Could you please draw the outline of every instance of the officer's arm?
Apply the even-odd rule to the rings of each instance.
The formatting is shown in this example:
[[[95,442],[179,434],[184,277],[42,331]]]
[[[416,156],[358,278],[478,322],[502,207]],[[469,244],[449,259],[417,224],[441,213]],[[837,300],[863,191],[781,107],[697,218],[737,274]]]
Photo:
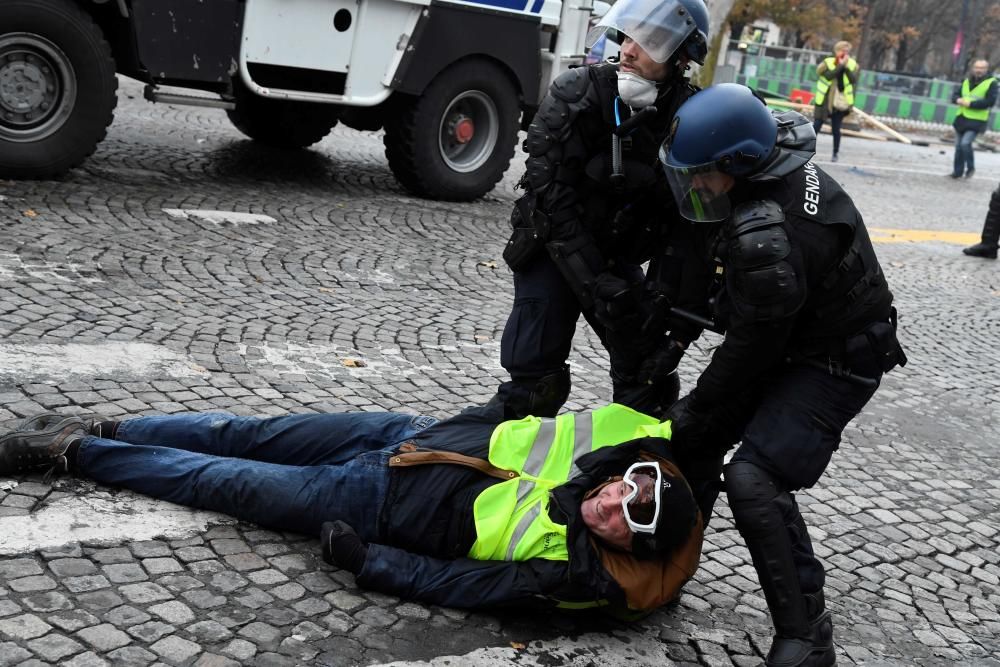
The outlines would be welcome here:
[[[785,348],[794,326],[797,313],[804,303],[807,295],[807,279],[800,251],[793,247],[787,233],[784,213],[776,203],[767,201],[744,204],[734,210],[727,228],[728,235],[725,271],[726,290],[731,308],[724,340],[699,378],[695,392],[698,409],[703,410],[722,401],[725,396],[744,391],[767,370],[783,362]]]
[[[709,242],[706,237],[707,231],[702,230],[708,226],[696,227],[685,225],[690,229],[681,229],[686,223],[680,222],[677,226],[678,232],[672,234],[670,247],[674,251],[676,259],[670,305],[685,312],[710,320],[712,315],[707,308],[714,276],[714,264],[704,259],[708,252],[706,247]],[[670,337],[687,347],[702,334],[703,328],[691,320],[680,316],[672,316],[669,321]]]
[[[590,148],[583,125],[592,121],[592,110],[599,105],[598,92],[591,80],[587,68],[576,68],[561,75],[554,81],[529,128],[525,144],[528,155],[525,175],[529,188],[536,194],[541,236],[551,257],[585,309],[593,305],[593,289],[597,276],[606,269],[606,262],[595,241],[580,220],[580,202],[579,189],[583,186],[584,170]]]
[[[387,545],[369,544],[364,566],[357,577],[357,584],[364,588],[421,602],[459,608],[478,608],[508,606],[555,606],[556,600],[551,595],[567,582],[567,562],[536,559],[520,562],[482,561],[465,558],[449,560],[420,555]]]
[[[782,361],[785,345],[791,333],[794,318],[786,318],[782,320],[765,323],[741,321],[739,317],[727,329],[723,343],[715,351],[710,362],[698,380],[695,392],[698,410],[703,410],[721,403],[728,396],[746,389],[766,371]]]

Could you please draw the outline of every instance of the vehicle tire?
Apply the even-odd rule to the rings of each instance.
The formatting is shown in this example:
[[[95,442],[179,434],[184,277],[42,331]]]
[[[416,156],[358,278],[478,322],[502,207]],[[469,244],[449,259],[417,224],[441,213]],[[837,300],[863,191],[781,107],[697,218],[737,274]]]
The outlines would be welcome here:
[[[70,0],[4,0],[0,5],[0,178],[47,178],[62,174],[82,162],[105,136],[117,103],[115,65],[110,47],[93,19]]]
[[[227,110],[228,118],[238,130],[255,141],[274,147],[296,149],[311,146],[326,137],[338,121],[338,107],[326,104],[294,101],[261,97],[250,92],[239,84],[235,90],[236,108]]]
[[[384,138],[385,151],[390,167],[398,181],[407,189],[420,196],[453,201],[468,201],[483,196],[495,186],[507,168],[513,155],[519,123],[518,93],[505,72],[494,64],[479,60],[468,60],[451,66],[437,76],[420,96],[402,101],[387,119]]]

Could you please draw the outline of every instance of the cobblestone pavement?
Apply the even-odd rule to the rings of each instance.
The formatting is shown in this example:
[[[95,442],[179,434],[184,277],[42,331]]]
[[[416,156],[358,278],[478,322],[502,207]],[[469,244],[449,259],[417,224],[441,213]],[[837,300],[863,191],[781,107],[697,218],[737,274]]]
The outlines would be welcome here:
[[[242,414],[396,409],[442,416],[489,397],[500,378],[498,340],[511,298],[511,276],[500,258],[518,166],[490,196],[471,205],[430,202],[409,197],[392,181],[377,137],[338,128],[316,151],[270,152],[241,139],[220,111],[148,105],[136,85],[125,81],[110,137],[84,166],[59,182],[0,182],[0,421],[4,427],[42,411],[131,415],[217,409]],[[183,509],[77,479],[0,479],[0,665],[346,665],[425,660],[438,665],[754,665],[769,645],[769,626],[754,572],[723,502],[707,538],[702,567],[679,604],[630,626],[584,617],[480,614],[426,606],[358,590],[351,576],[321,563],[316,541]],[[873,403],[846,432],[844,444],[819,486],[799,496],[818,550],[826,566],[840,665],[1000,665],[1000,482],[997,475],[1000,434],[1000,265],[964,257],[954,242],[905,242],[883,234],[877,248],[896,294],[910,365],[888,377]],[[979,176],[967,182],[946,180],[952,149],[845,140],[839,164],[828,166],[829,136],[823,136],[818,160],[846,184],[873,228],[978,232],[1000,167],[1000,156],[977,154]],[[581,327],[574,349],[572,408],[594,407],[610,396],[605,357],[594,336]],[[688,386],[718,340],[709,336],[697,345],[681,370]]]

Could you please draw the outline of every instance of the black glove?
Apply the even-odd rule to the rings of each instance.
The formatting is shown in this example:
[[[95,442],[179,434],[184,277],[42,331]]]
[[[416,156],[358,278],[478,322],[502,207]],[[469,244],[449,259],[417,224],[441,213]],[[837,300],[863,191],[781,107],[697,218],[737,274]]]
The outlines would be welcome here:
[[[653,384],[659,380],[676,371],[678,365],[685,351],[685,347],[680,343],[672,339],[668,339],[658,347],[640,364],[637,376],[637,382],[641,384]]]
[[[593,289],[594,313],[598,321],[610,330],[624,330],[635,329],[642,325],[637,288],[625,280],[609,273],[601,273],[596,278]]]
[[[368,548],[350,525],[340,520],[333,522],[326,522],[322,525],[320,538],[323,559],[328,563],[357,574],[362,570],[367,554]]]
[[[693,391],[675,402],[666,412],[664,416],[664,421],[671,420],[671,442],[674,448],[683,452],[688,452],[697,449],[705,443],[710,433],[711,425],[708,414],[697,410]]]

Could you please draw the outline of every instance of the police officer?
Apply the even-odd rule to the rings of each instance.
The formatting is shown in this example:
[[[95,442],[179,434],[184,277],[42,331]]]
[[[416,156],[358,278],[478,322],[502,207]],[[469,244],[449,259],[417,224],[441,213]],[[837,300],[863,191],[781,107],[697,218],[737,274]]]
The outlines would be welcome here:
[[[833,665],[835,661],[830,614],[824,609],[824,568],[816,558],[793,492],[815,485],[839,444],[843,430],[872,397],[884,373],[906,361],[896,336],[891,294],[858,210],[838,183],[811,162],[815,149],[815,133],[807,120],[796,112],[772,112],[745,86],[724,83],[696,94],[677,112],[672,131],[660,155],[683,217],[700,224],[688,226],[688,234],[702,240],[706,294],[717,329],[726,335],[693,390],[669,409],[676,447],[718,448],[742,441],[723,473],[733,518],[750,551],[774,623],[775,637],[765,664],[775,666]]]
[[[685,345],[683,326],[669,339],[664,336],[668,323],[651,305],[669,282],[667,262],[654,261],[647,281],[639,265],[650,259],[674,207],[657,162],[657,152],[676,109],[697,90],[684,77],[688,62],[704,63],[709,16],[702,0],[619,0],[588,36],[590,46],[603,35],[621,44],[620,60],[570,70],[556,79],[530,127],[524,147],[528,154],[522,185],[526,190],[510,217],[514,230],[503,256],[514,272],[515,301],[501,340],[501,362],[512,378],[501,385],[494,400],[502,402],[510,419],[530,414],[553,417],[569,395],[570,377],[566,362],[581,311],[610,352],[615,401],[645,412],[661,411],[675,400],[679,389],[674,370]],[[640,379],[640,361],[651,359]]]

